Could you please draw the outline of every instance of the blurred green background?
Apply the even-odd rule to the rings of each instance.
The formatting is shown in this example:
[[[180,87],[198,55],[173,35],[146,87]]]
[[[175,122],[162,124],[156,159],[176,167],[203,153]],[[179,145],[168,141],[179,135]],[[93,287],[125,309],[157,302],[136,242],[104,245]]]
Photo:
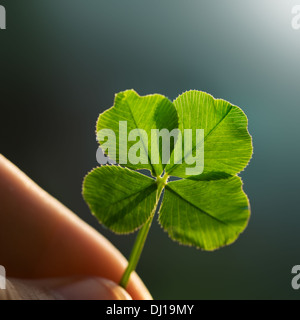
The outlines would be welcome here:
[[[300,262],[299,162],[300,72],[300,32],[291,28],[291,8],[300,1],[254,0],[249,1],[227,0],[211,1],[177,0],[128,1],[72,0],[0,1],[7,9],[7,30],[0,30],[0,152],[15,163],[39,184],[107,237],[128,257],[136,235],[117,236],[100,226],[91,215],[81,196],[82,177],[97,164],[96,157],[95,123],[99,113],[112,105],[115,93],[133,87],[139,94],[160,93],[172,99],[187,89],[203,90],[240,106],[249,117],[249,130],[253,137],[254,153],[251,163],[242,174],[244,189],[250,198],[252,213],[248,228],[233,245],[211,253],[181,246],[170,240],[157,223],[153,225],[137,270],[155,299],[283,299],[300,297],[300,291],[294,291],[291,286],[291,268]]]

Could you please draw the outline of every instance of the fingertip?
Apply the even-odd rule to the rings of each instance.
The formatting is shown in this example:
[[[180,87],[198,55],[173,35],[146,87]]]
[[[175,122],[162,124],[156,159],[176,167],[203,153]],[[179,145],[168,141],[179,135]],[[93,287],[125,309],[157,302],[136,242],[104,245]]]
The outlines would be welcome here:
[[[153,298],[144,283],[141,279],[136,272],[133,272],[130,277],[130,280],[127,287],[126,288],[126,289],[130,294],[131,292],[135,295],[133,296],[135,300],[153,300]]]
[[[112,281],[103,278],[97,277],[92,277],[88,278],[81,279],[59,286],[52,289],[52,293],[57,300],[132,300],[131,296],[122,288]]]
[[[0,295],[0,300],[132,300],[132,297],[122,288],[112,281],[99,277],[73,277],[71,278],[54,278],[33,280],[12,278],[7,281],[7,289],[3,290],[5,294]]]
[[[118,283],[128,263],[122,254],[103,236],[38,186],[18,168],[0,153],[0,241],[1,263],[6,266],[10,276],[21,278],[35,278],[68,277],[79,275],[101,277]],[[150,293],[136,273],[132,273],[129,283],[126,289],[134,300],[152,300]]]

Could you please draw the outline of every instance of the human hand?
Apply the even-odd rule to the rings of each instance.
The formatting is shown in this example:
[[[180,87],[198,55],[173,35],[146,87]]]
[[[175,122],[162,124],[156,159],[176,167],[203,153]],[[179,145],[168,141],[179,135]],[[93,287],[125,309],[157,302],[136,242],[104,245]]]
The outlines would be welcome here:
[[[153,299],[136,272],[132,274],[126,291],[117,285],[127,265],[127,261],[121,254],[110,242],[46,192],[38,186],[21,171],[0,154],[0,265],[5,266],[8,277],[6,290],[0,290],[0,300],[19,299],[35,300],[52,299],[80,300],[89,299],[98,299],[102,300],[113,299]]]

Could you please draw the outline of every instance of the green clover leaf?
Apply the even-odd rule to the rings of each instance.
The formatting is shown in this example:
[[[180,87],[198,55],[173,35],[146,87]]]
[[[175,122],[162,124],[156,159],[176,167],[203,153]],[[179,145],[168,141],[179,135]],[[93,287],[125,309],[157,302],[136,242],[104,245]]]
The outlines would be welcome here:
[[[102,224],[108,227],[113,231],[117,233],[126,233],[134,231],[146,222],[154,212],[152,212],[157,204],[156,197],[157,186],[155,180],[139,173],[119,166],[104,166],[94,170],[86,177],[84,185],[84,197],[86,201],[90,206],[91,210]]]
[[[178,118],[176,109],[172,102],[162,95],[157,94],[140,97],[133,89],[118,93],[115,97],[114,106],[103,113],[99,116],[96,127],[98,136],[99,145],[103,145],[105,135],[99,137],[100,130],[110,130],[116,135],[116,141],[113,140],[107,141],[106,147],[109,151],[108,156],[118,163],[134,170],[141,169],[146,169],[150,170],[153,176],[158,176],[163,172],[164,166],[160,160],[158,164],[154,164],[149,159],[151,152],[158,153],[158,143],[151,143],[151,139],[147,139],[151,134],[151,129],[166,129],[171,130],[178,127]],[[147,164],[139,163],[132,163],[132,161],[121,159],[127,156],[129,149],[135,147],[137,141],[127,141],[127,139],[122,131],[134,132],[132,130],[143,130],[145,134],[140,137],[140,157],[149,162]]]
[[[121,165],[114,166],[104,165],[93,170],[85,177],[83,185],[83,196],[91,211],[103,225],[118,233],[130,233],[141,227],[128,264],[120,284],[126,287],[131,272],[135,269],[155,213],[157,209],[159,222],[171,238],[183,244],[191,245],[204,250],[213,250],[234,242],[247,225],[250,214],[249,201],[242,189],[242,180],[236,175],[246,167],[252,156],[252,140],[247,128],[247,117],[240,108],[220,99],[215,99],[209,94],[194,90],[185,92],[172,102],[164,96],[157,94],[141,97],[133,90],[127,90],[116,95],[113,107],[100,114],[97,123],[97,136],[100,146],[109,157]],[[152,179],[134,170],[147,169],[151,172]],[[181,178],[179,181],[167,182],[170,176]],[[162,196],[162,203],[159,211],[157,207]],[[168,147],[166,153],[163,145]],[[159,135],[166,132],[170,135]]]
[[[193,129],[193,136],[197,128],[204,129],[204,148],[205,164],[203,173],[214,172],[222,172],[231,174],[235,174],[243,170],[248,163],[252,155],[252,142],[247,127],[247,117],[239,107],[235,106],[224,100],[219,99],[215,99],[210,95],[206,93],[193,90],[184,93],[177,98],[173,102],[178,114],[179,129],[183,132],[185,128]],[[166,166],[166,172],[170,175],[184,178],[188,177],[185,172],[186,164],[177,165],[172,163]],[[192,148],[194,150],[196,146],[194,136]]]

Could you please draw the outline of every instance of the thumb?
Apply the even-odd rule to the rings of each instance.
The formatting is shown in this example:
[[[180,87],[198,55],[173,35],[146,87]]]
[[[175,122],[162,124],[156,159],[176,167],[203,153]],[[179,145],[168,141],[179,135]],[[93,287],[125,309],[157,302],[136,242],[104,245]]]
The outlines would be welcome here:
[[[122,288],[110,280],[98,277],[79,277],[75,278],[59,278],[35,280],[28,280],[12,278],[6,280],[6,289],[0,290],[0,300],[132,300],[129,294]]]

